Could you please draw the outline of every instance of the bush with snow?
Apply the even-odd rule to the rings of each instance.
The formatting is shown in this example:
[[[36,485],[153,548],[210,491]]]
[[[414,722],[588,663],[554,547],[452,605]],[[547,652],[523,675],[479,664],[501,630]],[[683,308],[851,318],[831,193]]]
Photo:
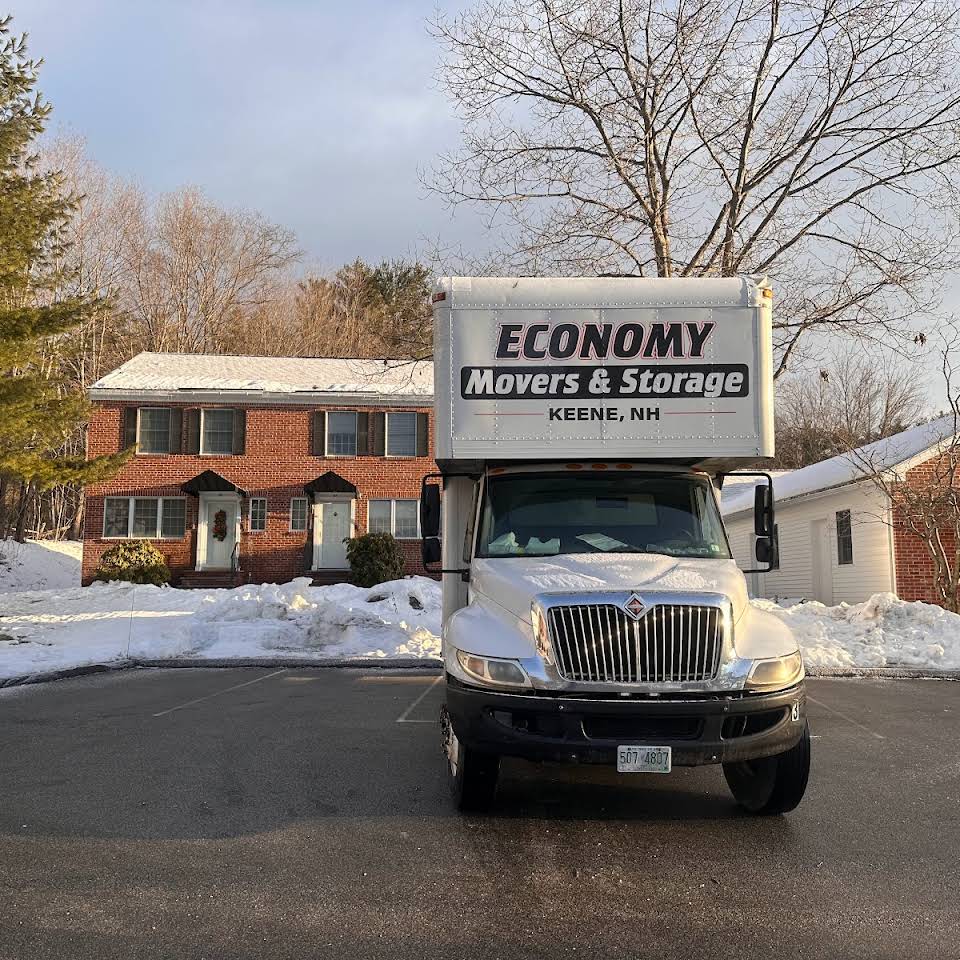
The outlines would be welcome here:
[[[367,533],[347,541],[347,559],[351,570],[353,583],[362,587],[371,587],[403,577],[404,557],[399,543],[390,533]]]
[[[153,544],[146,540],[138,540],[127,542],[120,542],[109,548],[100,558],[94,578],[100,581],[122,581],[140,584],[162,585],[170,582],[171,574],[163,555]]]

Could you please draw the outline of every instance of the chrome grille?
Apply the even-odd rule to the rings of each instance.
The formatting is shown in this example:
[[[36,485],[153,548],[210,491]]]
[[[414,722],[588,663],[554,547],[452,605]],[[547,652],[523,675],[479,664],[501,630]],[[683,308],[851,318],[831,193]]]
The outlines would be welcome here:
[[[654,605],[636,621],[614,604],[557,605],[549,609],[548,616],[553,648],[559,671],[565,679],[577,681],[623,683],[648,683],[701,681],[713,678],[718,671],[723,637],[723,612],[719,607],[683,604]]]

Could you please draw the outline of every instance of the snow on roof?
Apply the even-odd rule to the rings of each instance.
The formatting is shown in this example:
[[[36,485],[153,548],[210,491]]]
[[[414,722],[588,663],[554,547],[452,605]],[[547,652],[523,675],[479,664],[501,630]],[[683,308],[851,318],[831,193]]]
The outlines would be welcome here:
[[[751,507],[754,487],[766,481],[759,477],[732,474],[724,476],[722,489],[720,493],[721,508],[722,512],[726,512],[727,504],[735,499],[744,498],[749,493]],[[767,470],[775,482],[779,479],[792,471],[786,470]]]
[[[433,393],[433,369],[430,361],[236,356],[143,352],[91,385],[90,392],[92,399],[104,399],[145,392],[174,393],[178,391],[205,392],[237,392],[275,395],[308,394],[339,394],[431,398]]]
[[[892,470],[910,461],[953,436],[956,428],[956,422],[952,413],[897,434],[874,442],[847,453],[774,477],[774,491],[776,502],[782,502],[839,487],[862,480],[875,471]],[[753,508],[753,484],[741,490],[736,490],[720,504],[722,512],[726,517]]]

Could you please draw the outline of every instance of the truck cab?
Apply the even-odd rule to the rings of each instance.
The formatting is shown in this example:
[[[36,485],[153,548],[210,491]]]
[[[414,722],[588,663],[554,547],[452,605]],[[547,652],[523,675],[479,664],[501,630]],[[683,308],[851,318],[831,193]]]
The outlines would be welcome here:
[[[441,281],[435,303],[438,476],[425,479],[421,507],[425,562],[440,566],[443,585],[443,649],[447,697],[440,724],[451,789],[461,809],[483,809],[493,801],[502,756],[557,762],[609,764],[625,775],[664,775],[683,765],[720,764],[736,800],[753,813],[783,813],[797,805],[806,787],[810,752],[801,656],[795,639],[782,621],[750,605],[743,574],[733,561],[716,500],[725,472],[773,453],[768,396],[769,304],[755,281],[606,281],[533,280],[477,280]],[[756,498],[757,562],[776,563],[771,487],[761,481]],[[645,345],[652,333],[673,344],[666,357],[597,356],[616,341],[625,323]],[[710,377],[737,397],[704,397],[705,386],[674,398],[656,394],[661,362],[670,382]],[[744,329],[749,328],[750,363],[726,363],[723,343],[712,349],[706,340],[727,320],[729,345],[742,362]],[[688,343],[700,356],[680,358],[670,324],[695,325]],[[514,396],[540,373],[541,395]],[[529,355],[568,350],[575,334],[581,340],[567,358]],[[587,349],[584,332],[591,323],[597,331]],[[557,325],[581,331],[556,337]],[[681,425],[664,428],[672,411]],[[740,414],[735,426],[722,410]]]

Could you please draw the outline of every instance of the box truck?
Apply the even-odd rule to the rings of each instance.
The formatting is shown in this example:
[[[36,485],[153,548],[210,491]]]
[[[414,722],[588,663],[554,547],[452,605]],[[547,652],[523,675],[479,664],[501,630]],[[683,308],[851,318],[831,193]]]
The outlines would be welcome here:
[[[720,764],[736,801],[755,814],[783,813],[798,805],[807,784],[810,752],[802,660],[797,642],[783,621],[749,604],[744,576],[733,560],[716,500],[725,475],[773,456],[771,288],[759,279],[574,279],[453,277],[439,281],[434,294],[435,439],[438,473],[424,479],[420,506],[424,562],[442,577],[442,640],[446,690],[440,725],[451,790],[460,809],[483,809],[494,799],[501,758],[614,765],[622,774],[666,774],[683,765]],[[757,561],[764,570],[777,563],[772,488],[766,474],[757,474],[755,516]]]

